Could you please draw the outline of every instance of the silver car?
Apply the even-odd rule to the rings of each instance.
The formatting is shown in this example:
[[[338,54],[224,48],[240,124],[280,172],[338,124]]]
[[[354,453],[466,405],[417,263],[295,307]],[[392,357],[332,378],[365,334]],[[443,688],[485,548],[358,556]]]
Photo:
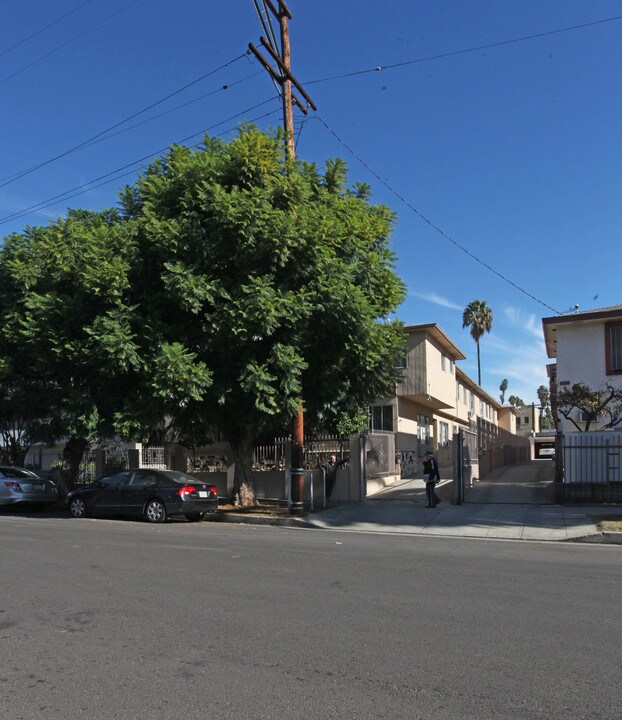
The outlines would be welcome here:
[[[58,501],[58,491],[54,483],[40,477],[35,473],[24,468],[9,466],[0,466],[0,506],[19,505],[25,505],[42,506],[54,504]]]

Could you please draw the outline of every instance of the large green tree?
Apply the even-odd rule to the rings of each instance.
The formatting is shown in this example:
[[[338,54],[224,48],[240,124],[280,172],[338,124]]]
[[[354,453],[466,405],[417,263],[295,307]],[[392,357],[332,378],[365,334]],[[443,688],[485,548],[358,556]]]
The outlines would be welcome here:
[[[367,186],[348,187],[344,162],[330,159],[322,172],[313,164],[285,160],[280,134],[269,135],[247,126],[230,144],[208,138],[199,150],[175,146],[124,193],[124,209],[135,225],[140,260],[133,283],[137,301],[149,314],[149,323],[163,339],[178,343],[209,368],[213,381],[200,398],[179,406],[174,418],[181,432],[201,424],[219,428],[232,447],[236,469],[235,486],[241,497],[252,499],[251,451],[254,437],[289,422],[303,401],[307,426],[334,426],[344,413],[354,417],[363,404],[392,390],[395,377],[393,358],[404,348],[401,324],[389,318],[404,297],[404,286],[394,272],[394,257],[388,242],[395,216],[387,206],[369,203]]]
[[[389,242],[395,215],[387,207],[370,203],[367,185],[347,186],[344,162],[330,159],[322,171],[312,164],[285,160],[280,137],[248,127],[229,143],[207,138],[201,148],[174,147],[121,194],[121,210],[98,213],[75,211],[44,228],[32,228],[7,238],[0,254],[0,302],[3,380],[35,395],[45,406],[43,428],[50,439],[66,436],[69,483],[75,478],[78,462],[88,442],[113,435],[141,439],[157,425],[189,440],[219,429],[231,444],[236,465],[236,489],[252,503],[251,451],[254,437],[288,425],[302,400],[308,427],[337,427],[346,417],[355,418],[365,404],[392,391],[395,378],[394,359],[403,349],[402,324],[390,318],[404,297],[404,286],[394,272],[394,259]]]
[[[64,438],[65,490],[74,483],[84,451],[90,442],[119,434],[144,433],[147,427],[165,414],[167,406],[199,395],[210,375],[191,353],[154,335],[132,293],[131,280],[138,257],[134,225],[114,211],[101,212],[74,211],[45,227],[31,228],[5,238],[0,254],[0,334],[2,338],[0,383],[11,390],[1,407],[5,421],[16,414],[29,417],[29,438],[50,443]]]
[[[478,383],[481,387],[480,340],[486,332],[490,332],[492,328],[493,316],[492,311],[485,301],[481,300],[472,300],[466,307],[463,313],[463,328],[469,327],[471,336],[476,343],[477,349]]]

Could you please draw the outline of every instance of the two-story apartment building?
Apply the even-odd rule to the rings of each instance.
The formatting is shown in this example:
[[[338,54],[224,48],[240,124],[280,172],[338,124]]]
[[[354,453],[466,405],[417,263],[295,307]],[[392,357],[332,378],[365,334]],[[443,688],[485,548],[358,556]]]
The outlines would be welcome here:
[[[600,390],[609,385],[616,388],[622,388],[622,304],[587,311],[577,312],[566,315],[544,318],[542,322],[547,353],[549,358],[556,358],[556,364],[547,366],[551,388],[552,410],[559,430],[575,430],[575,426],[557,412],[557,399],[558,393],[576,383],[583,383],[593,390]],[[580,426],[584,419],[578,410],[572,417]],[[596,431],[599,427],[598,423],[592,423],[591,429]]]
[[[406,353],[400,362],[401,380],[396,384],[394,397],[377,401],[371,409],[370,422],[372,430],[396,431],[396,448],[402,458],[402,464],[415,463],[426,449],[438,450],[447,445],[460,428],[475,428],[478,416],[496,425],[501,405],[485,392],[481,387],[456,365],[457,361],[464,360],[466,356],[436,323],[405,325],[408,338]]]

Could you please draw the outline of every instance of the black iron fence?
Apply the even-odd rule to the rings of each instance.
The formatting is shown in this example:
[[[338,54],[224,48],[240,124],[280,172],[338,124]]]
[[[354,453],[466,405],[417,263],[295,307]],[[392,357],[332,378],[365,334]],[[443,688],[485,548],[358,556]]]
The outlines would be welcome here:
[[[556,438],[556,474],[555,485],[559,502],[601,502],[617,503],[622,502],[622,432],[581,432],[559,433]]]

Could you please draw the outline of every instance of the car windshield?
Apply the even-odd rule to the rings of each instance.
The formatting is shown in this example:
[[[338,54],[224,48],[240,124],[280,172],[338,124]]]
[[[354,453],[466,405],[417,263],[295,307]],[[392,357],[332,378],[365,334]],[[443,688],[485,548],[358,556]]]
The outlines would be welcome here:
[[[164,470],[159,472],[173,481],[182,485],[192,484],[198,482],[198,479],[186,473],[180,471],[168,470]]]

